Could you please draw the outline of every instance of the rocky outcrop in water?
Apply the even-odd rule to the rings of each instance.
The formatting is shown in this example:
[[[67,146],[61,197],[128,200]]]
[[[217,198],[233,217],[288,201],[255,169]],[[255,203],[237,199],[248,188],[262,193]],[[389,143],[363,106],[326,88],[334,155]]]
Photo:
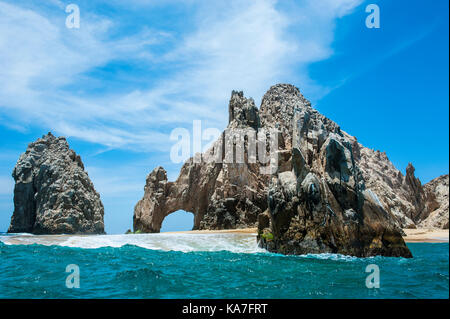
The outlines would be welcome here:
[[[8,232],[13,233],[24,232],[38,234],[99,234],[104,233],[104,224],[103,220],[104,208],[99,195],[95,190],[93,185],[84,169],[80,156],[70,149],[66,139],[62,137],[55,137],[49,133],[28,146],[26,152],[21,155],[13,171],[12,175],[15,181],[14,196],[14,211]]]
[[[300,254],[310,252],[338,252],[351,255],[364,256],[379,254],[390,256],[411,256],[401,237],[401,226],[415,227],[416,223],[427,216],[426,192],[414,175],[414,169],[410,167],[406,176],[402,175],[387,158],[385,154],[365,148],[353,137],[342,131],[338,125],[312,108],[310,102],[292,85],[280,84],[271,88],[263,97],[260,109],[256,108],[254,100],[245,98],[242,92],[233,92],[229,104],[229,123],[227,129],[206,153],[196,155],[184,164],[176,181],[169,183],[164,168],[158,167],[147,177],[144,196],[136,205],[134,215],[134,229],[149,232],[159,232],[164,218],[178,209],[194,213],[194,229],[226,229],[258,226],[260,244],[272,251]],[[245,134],[238,134],[237,139],[229,138],[229,133],[244,130]],[[276,136],[276,146],[267,141]],[[237,161],[240,152],[244,154],[241,161]],[[256,153],[252,137],[256,136]],[[230,148],[232,161],[228,155]]]
[[[293,110],[291,130],[287,130],[285,140],[292,141],[291,157],[292,169],[276,174],[272,179],[268,194],[269,209],[265,219],[259,227],[259,239],[261,245],[271,251],[285,254],[338,253],[356,256],[367,256],[378,255],[412,257],[401,236],[401,229],[397,226],[393,217],[384,210],[375,193],[366,188],[363,175],[353,156],[352,142],[348,135],[340,130],[339,126],[319,113],[306,103],[298,91],[288,93],[284,90],[277,90],[275,98],[267,108],[275,112],[279,103]],[[283,121],[288,122],[292,116],[289,114]]]

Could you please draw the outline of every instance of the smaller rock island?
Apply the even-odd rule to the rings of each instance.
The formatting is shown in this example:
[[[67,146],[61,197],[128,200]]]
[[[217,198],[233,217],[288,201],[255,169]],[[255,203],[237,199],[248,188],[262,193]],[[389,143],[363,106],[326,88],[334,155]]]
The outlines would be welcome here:
[[[104,234],[104,207],[86,171],[79,155],[69,148],[69,145],[64,137],[56,137],[49,133],[28,146],[26,152],[21,155],[13,171],[12,176],[15,180],[14,197],[14,210],[8,232],[13,233],[23,232],[37,234]]]

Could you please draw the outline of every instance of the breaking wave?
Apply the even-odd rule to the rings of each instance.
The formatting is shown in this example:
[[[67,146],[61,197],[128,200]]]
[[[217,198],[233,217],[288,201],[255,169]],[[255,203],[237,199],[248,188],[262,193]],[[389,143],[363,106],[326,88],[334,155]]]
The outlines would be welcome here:
[[[228,251],[236,253],[258,253],[267,252],[263,249],[258,247],[255,234],[198,234],[172,233],[168,234],[160,233],[158,234],[138,234],[116,235],[43,235],[35,236],[28,234],[16,234],[5,236],[0,236],[0,241],[8,245],[25,245],[36,244],[48,246],[58,245],[59,246],[89,249],[93,249],[105,247],[113,247],[117,248],[127,245],[131,245],[147,249],[155,250],[188,252],[201,251],[209,252],[216,251]]]

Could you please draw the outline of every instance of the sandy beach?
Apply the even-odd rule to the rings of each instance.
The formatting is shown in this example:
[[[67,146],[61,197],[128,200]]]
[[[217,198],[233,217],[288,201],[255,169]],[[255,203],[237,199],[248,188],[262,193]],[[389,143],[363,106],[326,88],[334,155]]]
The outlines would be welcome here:
[[[423,242],[430,243],[449,242],[449,230],[437,229],[403,229],[406,234],[404,237],[405,242]],[[221,230],[194,230],[190,231],[170,232],[165,232],[165,234],[177,233],[192,234],[204,234],[225,233],[248,234],[257,234],[257,228],[243,228],[245,229]]]
[[[257,234],[257,228],[244,228],[242,229],[238,229],[218,230],[197,230],[185,231],[167,232],[163,232],[163,234],[215,234],[225,233],[246,234]]]
[[[404,237],[405,242],[413,242],[436,243],[449,242],[449,230],[439,229],[403,229],[406,234]],[[29,241],[33,242],[33,239],[38,239],[36,238],[44,239],[48,238],[48,240],[57,242],[66,240],[68,238],[75,236],[80,238],[85,237],[94,237],[91,235],[46,235],[34,236],[26,235],[20,236],[10,236],[6,237],[9,243],[22,244]],[[242,234],[257,235],[257,228],[244,228],[242,229],[216,230],[197,230],[185,231],[163,232],[160,234],[193,234],[191,235],[200,234]],[[113,236],[121,236],[119,234]]]
[[[425,242],[430,243],[449,242],[449,229],[404,229],[407,236],[404,237],[405,242]]]

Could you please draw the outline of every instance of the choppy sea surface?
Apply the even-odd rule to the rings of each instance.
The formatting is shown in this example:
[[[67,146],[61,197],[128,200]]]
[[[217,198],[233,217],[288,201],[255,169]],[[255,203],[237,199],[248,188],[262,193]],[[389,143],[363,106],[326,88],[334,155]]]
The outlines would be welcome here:
[[[35,236],[27,234],[0,234],[0,298],[449,298],[449,243],[412,243],[408,245],[414,255],[413,259],[377,257],[360,258],[331,254],[296,256],[285,256],[267,252],[257,247],[255,235],[249,234],[163,234],[76,236]],[[366,266],[376,264],[380,272],[380,287],[369,289],[366,285]],[[67,265],[76,265],[79,270],[79,288],[68,288],[66,282],[71,275],[69,283],[75,283],[73,268],[66,272]]]

